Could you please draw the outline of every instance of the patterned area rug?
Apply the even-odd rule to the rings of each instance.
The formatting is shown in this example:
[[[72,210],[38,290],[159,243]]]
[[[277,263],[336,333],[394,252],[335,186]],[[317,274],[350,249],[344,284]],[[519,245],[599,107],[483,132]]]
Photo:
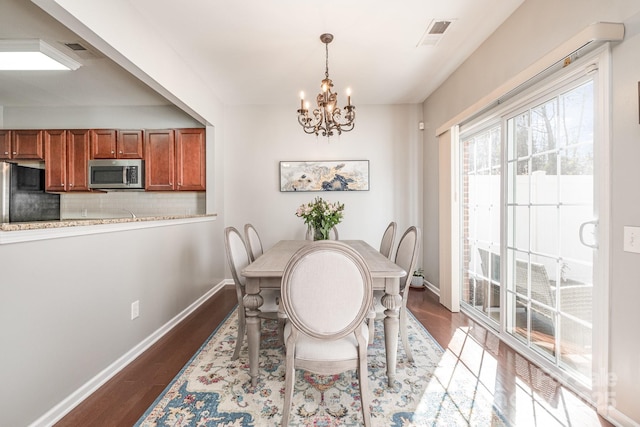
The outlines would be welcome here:
[[[235,309],[213,334],[135,425],[140,427],[155,426],[214,426],[228,427],[251,426],[277,426],[281,423],[284,388],[284,349],[278,342],[276,321],[264,321],[260,357],[260,378],[256,388],[252,388],[248,371],[248,356],[246,344],[237,361],[231,361],[236,339],[237,317]],[[413,316],[409,315],[409,338],[415,361],[408,363],[401,342],[399,346],[396,384],[393,388],[387,387],[386,367],[382,321],[376,321],[375,340],[368,350],[369,368],[369,388],[372,398],[370,411],[373,426],[395,427],[422,426],[503,426],[508,424],[492,405],[492,396],[472,374],[453,368],[455,363]],[[362,426],[358,383],[354,371],[332,376],[320,376],[297,370],[294,398],[289,426]]]

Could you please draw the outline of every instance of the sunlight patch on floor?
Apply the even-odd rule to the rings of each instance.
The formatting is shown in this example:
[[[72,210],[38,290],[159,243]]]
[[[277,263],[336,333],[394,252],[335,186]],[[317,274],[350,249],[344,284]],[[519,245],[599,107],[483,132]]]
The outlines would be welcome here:
[[[507,358],[508,364],[501,366],[493,354],[498,354],[500,342],[493,334],[487,333],[482,336],[484,343],[479,342],[472,327],[460,327],[455,332],[438,365],[427,391],[435,391],[443,387],[452,395],[465,391],[490,395],[494,404],[507,420],[514,425],[549,427],[562,426],[599,426],[600,422],[594,409],[575,395],[564,389],[550,376],[518,354]],[[469,421],[474,408],[458,408],[462,417]]]

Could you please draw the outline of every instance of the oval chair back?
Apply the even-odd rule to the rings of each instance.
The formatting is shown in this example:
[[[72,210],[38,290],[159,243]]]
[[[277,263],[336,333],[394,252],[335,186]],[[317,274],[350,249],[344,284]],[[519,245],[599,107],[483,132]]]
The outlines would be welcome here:
[[[357,368],[360,388],[364,426],[370,426],[370,413],[367,366],[368,329],[365,321],[372,303],[372,279],[367,265],[358,252],[340,241],[314,241],[296,252],[285,268],[281,285],[282,301],[288,321],[284,332],[286,347],[285,378],[285,399],[283,411],[282,425],[288,425],[295,382],[295,368],[302,369],[321,375],[335,374]]]
[[[245,240],[247,244],[249,252],[250,257],[252,262],[256,260],[260,256],[263,254],[263,247],[258,232],[252,224],[248,223],[244,227]]]
[[[391,222],[387,227],[383,235],[381,242],[379,251],[383,255],[389,259],[391,259],[393,246],[394,245],[397,225],[396,222]]]

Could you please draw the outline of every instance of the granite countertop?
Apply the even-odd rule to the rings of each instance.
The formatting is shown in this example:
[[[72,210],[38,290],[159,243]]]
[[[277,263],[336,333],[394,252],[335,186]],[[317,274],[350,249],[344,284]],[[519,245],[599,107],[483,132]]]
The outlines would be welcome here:
[[[206,217],[212,215],[173,215],[171,216],[152,216],[148,217],[96,219],[67,219],[52,221],[44,221],[13,223],[4,223],[0,224],[0,231],[38,230],[43,229],[71,227],[82,226],[136,222],[181,219]]]

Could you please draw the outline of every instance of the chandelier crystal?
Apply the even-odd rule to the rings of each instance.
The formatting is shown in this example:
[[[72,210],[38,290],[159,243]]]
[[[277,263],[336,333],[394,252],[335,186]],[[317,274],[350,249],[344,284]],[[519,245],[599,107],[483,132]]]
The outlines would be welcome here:
[[[320,36],[320,40],[325,44],[326,54],[326,66],[325,77],[321,83],[321,87],[322,91],[318,94],[316,99],[318,107],[314,109],[311,115],[309,113],[309,103],[304,101],[304,93],[300,92],[300,109],[297,110],[298,114],[298,121],[303,128],[304,132],[308,134],[322,135],[328,137],[333,136],[335,131],[339,135],[343,132],[351,131],[354,127],[355,113],[355,106],[351,105],[350,89],[347,89],[347,105],[341,109],[337,105],[337,94],[332,92],[333,85],[332,81],[329,77],[328,62],[328,45],[333,41],[333,35],[325,33]]]

